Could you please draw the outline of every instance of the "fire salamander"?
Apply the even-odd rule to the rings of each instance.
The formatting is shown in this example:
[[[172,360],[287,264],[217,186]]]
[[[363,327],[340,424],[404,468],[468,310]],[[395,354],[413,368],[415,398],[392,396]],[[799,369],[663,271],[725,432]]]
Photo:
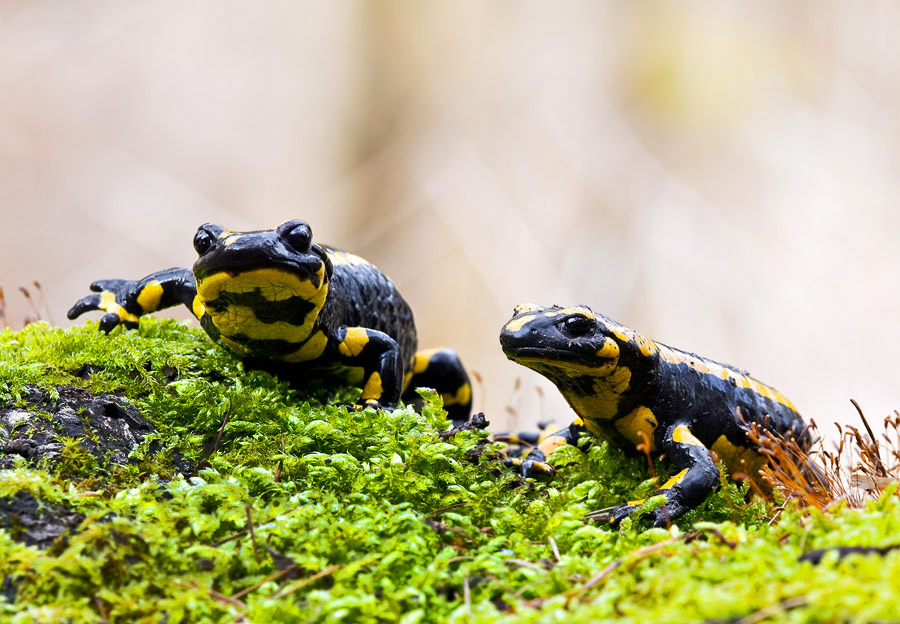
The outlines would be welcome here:
[[[525,459],[511,458],[507,462],[520,468],[524,476],[554,470],[543,461],[555,449],[565,444],[576,445],[583,432],[626,446],[642,444],[644,435],[649,439],[650,451],[663,451],[680,471],[655,492],[665,497],[665,503],[653,512],[652,526],[662,526],[702,503],[718,485],[719,471],[710,450],[723,460],[730,472],[754,475],[767,461],[745,435],[750,422],[785,438],[794,438],[805,451],[812,439],[795,407],[785,396],[737,369],[656,342],[585,307],[543,307],[525,303],[516,307],[513,318],[505,325],[499,338],[506,357],[551,379],[579,417],[566,429],[546,432],[534,440],[538,445]],[[637,509],[643,501],[632,501],[601,515],[614,526]]]
[[[244,359],[248,367],[265,369],[291,382],[313,376],[335,377],[362,388],[359,406],[391,408],[401,399],[415,401],[418,397],[412,389],[428,386],[441,393],[451,418],[458,423],[468,418],[472,398],[468,377],[453,349],[444,349],[416,352],[417,338],[412,311],[389,278],[366,260],[350,253],[314,243],[308,223],[293,219],[269,231],[233,232],[213,223],[200,226],[193,240],[199,257],[192,268],[173,268],[148,275],[140,280],[103,279],[90,285],[94,293],[79,300],[67,313],[71,320],[92,309],[107,312],[100,320],[100,329],[107,333],[119,324],[134,329],[142,315],[180,304],[188,307],[211,339]]]

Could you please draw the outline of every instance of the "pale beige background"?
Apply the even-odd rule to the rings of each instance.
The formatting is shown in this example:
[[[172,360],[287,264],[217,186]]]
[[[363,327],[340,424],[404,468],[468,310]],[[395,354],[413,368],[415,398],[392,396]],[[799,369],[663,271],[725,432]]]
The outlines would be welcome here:
[[[742,366],[792,397],[803,413],[821,422],[856,419],[848,398],[855,397],[874,420],[898,407],[900,275],[900,3],[885,2],[698,2],[420,2],[0,1],[0,284],[7,288],[7,319],[17,327],[29,311],[15,287],[40,280],[56,324],[94,278],[136,276],[193,261],[192,236],[199,223],[216,220],[234,229],[267,228],[295,216],[309,220],[318,239],[361,253],[390,274],[416,310],[422,346],[453,345],[485,381],[475,399],[500,429],[570,415],[557,393],[537,376],[503,359],[496,338],[516,302],[584,303],[659,340]]]

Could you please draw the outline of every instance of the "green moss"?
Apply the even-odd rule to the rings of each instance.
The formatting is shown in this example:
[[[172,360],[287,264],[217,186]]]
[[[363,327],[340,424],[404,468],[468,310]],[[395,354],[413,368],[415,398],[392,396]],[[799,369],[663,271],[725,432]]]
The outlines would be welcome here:
[[[21,545],[0,529],[0,573],[15,590],[13,602],[0,600],[0,621],[231,622],[244,615],[252,622],[574,622],[615,621],[698,622],[735,618],[774,608],[774,621],[809,622],[867,621],[891,619],[900,569],[900,555],[833,557],[816,566],[796,561],[808,549],[839,545],[888,545],[900,540],[900,506],[893,491],[863,511],[839,508],[806,516],[789,507],[770,525],[771,510],[757,500],[746,501],[746,489],[729,482],[672,530],[647,529],[627,519],[619,531],[583,522],[584,513],[651,494],[657,481],[647,480],[646,461],[603,443],[554,455],[560,478],[523,484],[495,458],[497,445],[483,443],[487,432],[467,430],[445,440],[438,433],[449,426],[436,396],[428,395],[421,416],[410,409],[353,411],[339,406],[353,400],[353,391],[313,384],[301,394],[263,372],[246,372],[239,361],[211,344],[203,333],[172,321],[143,319],[139,330],[98,334],[95,323],[65,331],[41,325],[0,333],[0,402],[21,402],[29,383],[48,389],[63,383],[126,397],[156,428],[125,466],[100,466],[73,440],[63,440],[62,460],[52,467],[18,466],[0,474],[0,498],[25,490],[41,500],[86,514],[79,528],[44,551]],[[185,477],[174,461],[183,457],[194,467]],[[669,466],[656,466],[665,480]]]
[[[64,475],[87,477],[95,471],[95,461],[93,455],[81,445],[80,441],[76,438],[61,438],[60,441],[63,445],[59,452],[59,462],[54,468]]]

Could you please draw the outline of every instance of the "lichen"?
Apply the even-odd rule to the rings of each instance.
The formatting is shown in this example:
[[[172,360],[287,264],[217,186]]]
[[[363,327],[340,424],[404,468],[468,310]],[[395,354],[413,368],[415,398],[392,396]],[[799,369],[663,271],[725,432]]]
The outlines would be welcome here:
[[[60,439],[62,462],[39,466],[19,456],[0,475],[0,498],[29,496],[71,521],[68,530],[44,544],[23,544],[15,530],[0,527],[0,620],[12,622],[337,622],[704,622],[770,614],[768,621],[812,622],[888,620],[895,617],[891,597],[898,594],[900,554],[826,556],[818,566],[797,560],[806,551],[840,545],[885,546],[900,542],[900,505],[892,490],[862,511],[837,505],[826,512],[783,508],[748,497],[747,488],[724,480],[719,491],[669,529],[647,529],[640,520],[626,519],[618,531],[584,521],[584,513],[650,495],[671,469],[657,461],[658,478],[648,477],[646,460],[604,443],[554,454],[559,475],[553,482],[521,480],[499,460],[500,445],[486,441],[487,431],[476,429],[441,436],[449,426],[437,396],[426,392],[421,415],[407,407],[389,411],[347,409],[355,391],[314,382],[300,392],[264,373],[245,370],[241,362],[213,345],[203,333],[174,321],[143,319],[138,331],[115,330],[105,337],[92,322],[69,331],[34,324],[19,332],[0,331],[0,406],[23,408],[33,387],[55,396],[64,385],[122,397],[154,426],[124,463],[100,462],[74,438]]]

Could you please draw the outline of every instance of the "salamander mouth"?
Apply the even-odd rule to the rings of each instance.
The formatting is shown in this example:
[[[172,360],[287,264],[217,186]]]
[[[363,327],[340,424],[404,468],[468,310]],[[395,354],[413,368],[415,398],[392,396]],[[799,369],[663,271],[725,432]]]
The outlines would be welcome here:
[[[301,275],[310,271],[309,263],[302,263],[290,258],[270,256],[266,257],[248,253],[233,256],[226,259],[214,257],[203,257],[195,262],[193,269],[196,278],[200,280],[217,273],[226,273],[234,277],[247,272],[260,269],[273,269],[297,275]]]
[[[503,352],[510,359],[526,366],[533,364],[555,366],[561,368],[586,369],[595,369],[607,367],[617,361],[613,358],[605,358],[594,355],[584,355],[568,350],[544,347],[503,345]]]

